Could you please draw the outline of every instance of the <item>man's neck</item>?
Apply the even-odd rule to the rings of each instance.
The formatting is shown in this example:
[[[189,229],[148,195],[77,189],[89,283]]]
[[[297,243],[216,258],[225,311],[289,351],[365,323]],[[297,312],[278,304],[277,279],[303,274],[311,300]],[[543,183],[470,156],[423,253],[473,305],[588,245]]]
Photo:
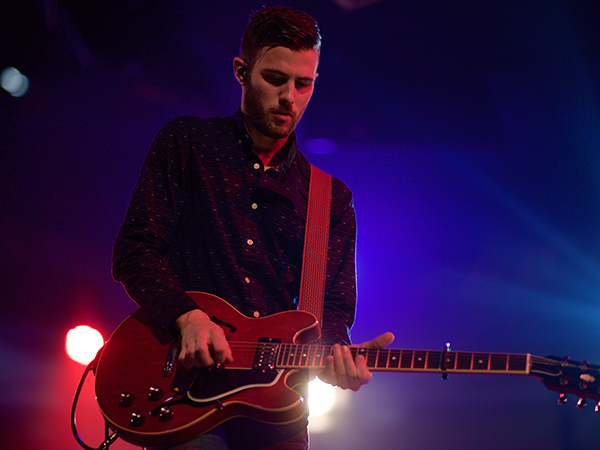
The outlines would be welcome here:
[[[288,137],[277,139],[266,136],[259,131],[252,125],[250,121],[245,119],[246,128],[253,140],[253,150],[260,158],[265,168],[275,167],[283,163],[285,155],[282,154],[281,150],[287,141]]]
[[[269,148],[265,148],[259,147],[255,142],[253,149],[259,157],[264,165],[265,169],[278,166],[283,162],[285,156],[281,150],[287,139],[284,139],[281,145],[273,146]],[[277,140],[277,144],[279,144],[281,140]]]

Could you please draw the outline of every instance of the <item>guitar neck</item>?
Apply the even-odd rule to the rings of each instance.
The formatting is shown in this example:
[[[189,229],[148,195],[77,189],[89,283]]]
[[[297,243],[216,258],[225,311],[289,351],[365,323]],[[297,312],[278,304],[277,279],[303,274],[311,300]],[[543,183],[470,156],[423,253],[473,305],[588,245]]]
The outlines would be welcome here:
[[[530,374],[531,366],[531,354],[492,353],[418,350],[392,349],[374,349],[354,347],[349,347],[354,357],[360,354],[365,357],[369,369],[373,371],[455,373],[521,374],[526,375]],[[297,369],[320,368],[325,367],[325,357],[331,353],[331,346],[313,345],[279,344],[275,367],[283,369]]]

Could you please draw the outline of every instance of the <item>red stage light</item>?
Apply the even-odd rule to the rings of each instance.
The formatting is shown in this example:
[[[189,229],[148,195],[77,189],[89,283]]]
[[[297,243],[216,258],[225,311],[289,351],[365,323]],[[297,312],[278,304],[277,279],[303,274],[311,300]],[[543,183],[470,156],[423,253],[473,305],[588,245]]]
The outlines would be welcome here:
[[[98,351],[104,344],[104,338],[100,332],[86,325],[82,325],[69,330],[66,337],[66,351],[70,358],[81,364],[86,365],[95,358]]]

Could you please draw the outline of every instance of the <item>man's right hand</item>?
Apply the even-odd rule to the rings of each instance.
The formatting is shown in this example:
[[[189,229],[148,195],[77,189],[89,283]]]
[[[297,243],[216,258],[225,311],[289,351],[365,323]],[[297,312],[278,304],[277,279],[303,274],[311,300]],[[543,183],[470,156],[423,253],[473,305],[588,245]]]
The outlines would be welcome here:
[[[176,323],[181,335],[181,351],[179,357],[179,361],[184,367],[189,369],[193,367],[208,367],[217,364],[234,362],[231,350],[222,328],[210,320],[209,316],[201,310],[197,309],[183,314],[176,319]]]

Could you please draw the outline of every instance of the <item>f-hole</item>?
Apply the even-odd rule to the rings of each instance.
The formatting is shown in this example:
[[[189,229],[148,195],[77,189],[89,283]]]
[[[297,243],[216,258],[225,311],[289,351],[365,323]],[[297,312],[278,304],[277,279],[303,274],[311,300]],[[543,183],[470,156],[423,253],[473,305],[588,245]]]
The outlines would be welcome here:
[[[219,319],[215,316],[209,316],[212,321],[219,325],[229,328],[230,332],[233,333],[237,331],[236,327],[231,324],[230,324]]]

